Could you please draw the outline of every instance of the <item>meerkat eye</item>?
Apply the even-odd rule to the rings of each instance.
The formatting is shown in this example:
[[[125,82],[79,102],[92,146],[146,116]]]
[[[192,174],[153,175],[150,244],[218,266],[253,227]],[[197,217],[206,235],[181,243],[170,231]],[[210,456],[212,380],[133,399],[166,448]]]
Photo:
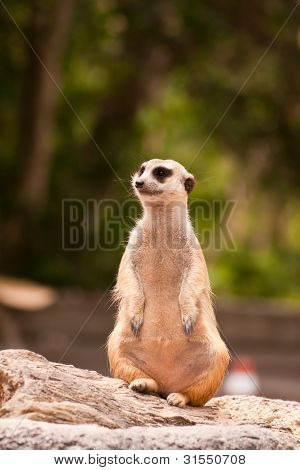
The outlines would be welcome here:
[[[140,167],[139,172],[139,176],[140,176],[144,173],[145,169],[145,166],[141,166],[143,167]]]
[[[153,170],[153,175],[160,180],[161,180],[169,176],[171,176],[172,172],[171,170],[163,167],[158,167]]]

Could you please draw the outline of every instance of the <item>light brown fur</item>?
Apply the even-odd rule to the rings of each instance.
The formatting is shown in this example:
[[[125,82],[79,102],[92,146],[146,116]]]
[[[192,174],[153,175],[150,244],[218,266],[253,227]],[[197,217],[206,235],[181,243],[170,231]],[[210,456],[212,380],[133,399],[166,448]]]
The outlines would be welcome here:
[[[144,214],[132,232],[126,249],[120,264],[115,291],[115,296],[118,301],[118,312],[115,327],[108,340],[108,355],[112,375],[128,382],[134,391],[157,393],[166,397],[170,405],[181,406],[188,404],[200,406],[206,403],[215,393],[222,382],[229,360],[229,355],[226,347],[219,334],[212,305],[209,278],[202,251],[193,231],[187,212],[187,193],[186,188],[190,188],[194,178],[180,164],[172,160],[156,160],[144,163],[145,169],[143,174],[136,173],[133,178],[133,185],[137,180],[145,182],[143,189],[135,190],[144,208]],[[153,171],[160,166],[172,170],[172,174],[160,181],[153,176]]]

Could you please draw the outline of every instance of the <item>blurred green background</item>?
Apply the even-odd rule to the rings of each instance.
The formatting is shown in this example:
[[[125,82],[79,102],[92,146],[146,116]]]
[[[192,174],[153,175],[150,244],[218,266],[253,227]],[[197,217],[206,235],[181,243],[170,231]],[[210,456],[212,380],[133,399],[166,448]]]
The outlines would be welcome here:
[[[124,240],[118,240],[115,250],[84,250],[68,252],[62,250],[62,199],[77,198],[82,200],[114,198],[121,201],[131,197],[129,176],[141,162],[153,157],[172,158],[187,166],[198,181],[190,202],[198,198],[209,202],[235,200],[228,227],[237,249],[214,250],[214,243],[204,248],[215,294],[251,297],[277,297],[299,302],[300,254],[299,232],[300,228],[299,194],[300,186],[300,9],[296,10],[265,55],[262,57],[296,3],[292,1],[184,1],[175,0],[140,2],[136,0],[50,0],[25,2],[10,0],[8,13],[1,4],[0,94],[1,176],[1,272],[57,286],[78,286],[86,288],[106,288],[114,277],[124,248]],[[197,232],[214,226],[217,220],[213,217],[203,224],[199,217],[194,221]],[[124,184],[125,190],[103,157],[102,151]]]

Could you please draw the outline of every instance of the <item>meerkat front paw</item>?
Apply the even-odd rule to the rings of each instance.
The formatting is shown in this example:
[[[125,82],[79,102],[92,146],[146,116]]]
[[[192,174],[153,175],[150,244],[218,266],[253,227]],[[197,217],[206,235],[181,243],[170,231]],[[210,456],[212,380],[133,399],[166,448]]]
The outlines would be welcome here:
[[[139,334],[143,321],[143,316],[139,314],[135,314],[137,315],[133,315],[130,321],[130,323],[131,329],[135,337],[136,336]]]
[[[194,328],[196,322],[193,316],[189,314],[185,315],[182,315],[182,322],[184,331],[186,335],[190,335],[192,332]]]
[[[188,398],[184,394],[180,393],[172,393],[167,396],[167,403],[172,406],[184,407],[186,406],[188,402]]]
[[[158,385],[155,380],[151,379],[144,378],[142,379],[136,379],[132,381],[129,385],[130,389],[140,393],[157,393],[158,391]]]

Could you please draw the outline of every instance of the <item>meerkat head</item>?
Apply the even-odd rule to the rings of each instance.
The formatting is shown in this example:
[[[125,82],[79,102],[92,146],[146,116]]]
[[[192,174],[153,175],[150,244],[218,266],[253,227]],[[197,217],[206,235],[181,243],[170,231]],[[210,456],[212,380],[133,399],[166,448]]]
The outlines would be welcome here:
[[[181,164],[173,160],[167,160],[153,159],[143,163],[133,176],[132,183],[134,190],[141,202],[154,203],[164,203],[171,200],[176,201],[187,201],[187,195],[193,188],[195,184],[195,179]]]

